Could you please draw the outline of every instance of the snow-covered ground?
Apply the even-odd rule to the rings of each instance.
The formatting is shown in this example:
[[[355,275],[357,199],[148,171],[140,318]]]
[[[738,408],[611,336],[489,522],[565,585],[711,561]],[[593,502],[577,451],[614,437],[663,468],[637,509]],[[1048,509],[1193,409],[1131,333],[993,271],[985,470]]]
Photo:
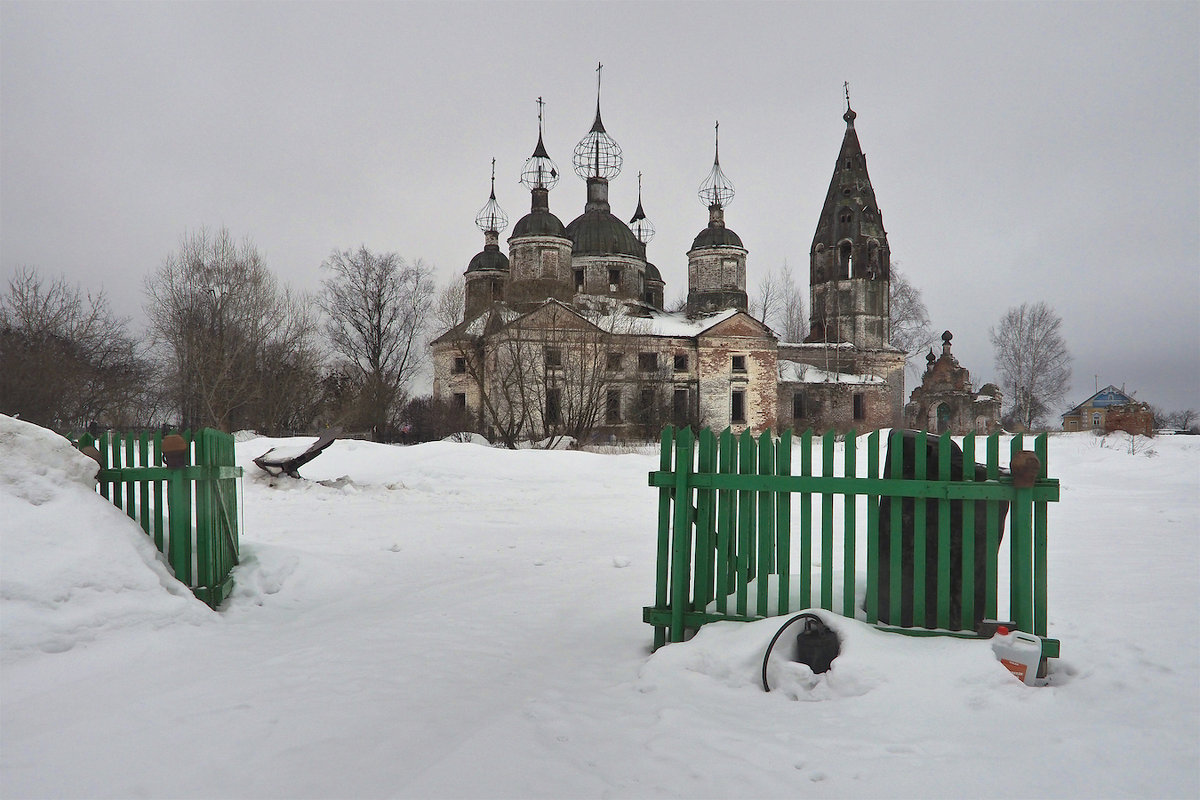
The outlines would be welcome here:
[[[1200,788],[1200,437],[1164,437],[1152,443],[1156,454],[1130,453],[1127,441],[1066,434],[1050,440],[1051,472],[1062,480],[1062,501],[1050,508],[1050,633],[1063,642],[1047,688],[1023,687],[995,660],[986,642],[901,637],[826,614],[843,639],[843,653],[824,677],[793,671],[782,690],[764,694],[758,682],[762,654],[782,620],[709,625],[694,640],[649,654],[652,629],[641,622],[641,607],[654,599],[655,493],[646,483],[656,455],[501,450],[448,442],[402,448],[342,440],[301,470],[309,481],[271,480],[249,462],[269,448],[310,441],[254,439],[237,444],[245,468],[242,556],[234,598],[217,614],[176,588],[139,529],[90,489],[89,464],[53,435],[0,416],[0,797],[31,797],[546,797],[1198,797]]]

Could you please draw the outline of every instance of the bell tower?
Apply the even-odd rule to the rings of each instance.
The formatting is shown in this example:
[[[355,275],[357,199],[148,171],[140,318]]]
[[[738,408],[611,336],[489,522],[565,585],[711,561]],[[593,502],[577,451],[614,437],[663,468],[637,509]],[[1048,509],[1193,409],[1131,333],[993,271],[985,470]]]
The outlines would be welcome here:
[[[861,349],[881,349],[887,347],[890,321],[889,289],[890,279],[890,252],[886,234],[855,127],[856,114],[850,106],[847,87],[844,118],[847,127],[810,250],[811,330],[808,342],[851,343]]]

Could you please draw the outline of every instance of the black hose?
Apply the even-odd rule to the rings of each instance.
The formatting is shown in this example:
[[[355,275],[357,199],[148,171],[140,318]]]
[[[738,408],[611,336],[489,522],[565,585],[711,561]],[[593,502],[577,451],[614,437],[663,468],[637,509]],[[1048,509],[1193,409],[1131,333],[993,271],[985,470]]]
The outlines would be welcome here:
[[[770,692],[771,690],[768,684],[767,675],[767,665],[773,648],[785,630],[798,620],[806,618],[810,618],[824,624],[820,617],[810,612],[802,612],[792,617],[782,626],[778,630],[772,639],[767,649],[763,659],[761,675],[763,687],[766,692]]]

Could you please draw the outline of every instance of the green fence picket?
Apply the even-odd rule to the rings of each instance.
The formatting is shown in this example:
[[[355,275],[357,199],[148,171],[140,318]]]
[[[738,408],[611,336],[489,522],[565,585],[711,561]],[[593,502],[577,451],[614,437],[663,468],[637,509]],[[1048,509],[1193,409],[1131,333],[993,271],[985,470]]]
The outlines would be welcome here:
[[[842,615],[853,618],[855,614],[856,546],[856,507],[858,494],[849,492],[844,495],[843,517],[843,582]],[[857,443],[856,432],[852,429],[844,436],[844,453],[843,476],[851,478],[856,477],[856,453]]]
[[[790,588],[791,566],[790,558],[791,542],[790,536],[791,516],[791,492],[775,491],[773,498],[776,514],[775,527],[777,540],[778,614],[785,614],[790,612]],[[792,430],[786,428],[781,434],[777,445],[775,471],[777,475],[791,475]]]

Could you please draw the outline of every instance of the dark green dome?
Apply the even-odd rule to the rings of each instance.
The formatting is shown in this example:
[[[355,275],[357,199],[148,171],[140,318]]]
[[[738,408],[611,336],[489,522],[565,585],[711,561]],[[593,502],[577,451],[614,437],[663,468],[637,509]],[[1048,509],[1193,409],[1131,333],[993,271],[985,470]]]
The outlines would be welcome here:
[[[627,225],[610,212],[596,209],[586,211],[566,227],[566,235],[573,241],[572,254],[622,254],[644,259],[644,246],[636,237]]]
[[[742,240],[735,232],[723,226],[710,225],[700,232],[693,242],[692,249],[726,246],[732,246],[743,248]]]
[[[497,245],[486,245],[484,250],[474,256],[471,260],[466,271],[471,272],[486,270],[509,270],[509,259],[499,249]]]
[[[651,281],[664,282],[659,271],[656,266],[648,262],[647,261],[645,272],[645,277],[647,281]]]
[[[535,210],[520,219],[514,226],[510,239],[528,236],[554,236],[566,238],[567,234],[561,221],[552,213],[547,210]]]

